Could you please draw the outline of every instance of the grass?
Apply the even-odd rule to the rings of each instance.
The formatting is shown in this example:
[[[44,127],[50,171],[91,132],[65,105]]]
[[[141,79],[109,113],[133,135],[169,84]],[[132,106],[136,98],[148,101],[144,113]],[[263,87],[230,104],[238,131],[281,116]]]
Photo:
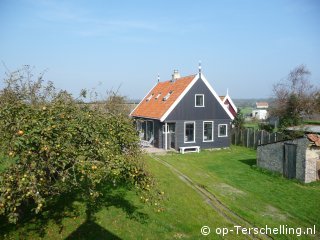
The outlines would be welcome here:
[[[154,211],[154,207],[143,204],[135,193],[124,188],[110,192],[107,188],[105,197],[97,207],[94,220],[87,221],[85,212],[86,210],[86,205],[72,193],[61,197],[49,208],[45,212],[42,216],[30,216],[18,225],[10,225],[0,219],[0,239],[37,239],[41,238],[48,239],[126,239],[197,239],[201,238],[200,230],[203,225],[207,225],[213,228],[218,227],[233,227],[226,220],[215,212],[193,189],[188,186],[169,170],[159,163],[148,157],[148,166],[157,179],[159,187],[164,193],[166,197],[162,204],[165,210],[159,213]],[[235,235],[229,235],[226,239],[234,239]],[[243,235],[241,239],[246,239]],[[217,235],[216,238],[221,239]]]
[[[306,120],[302,123],[306,124],[319,125],[320,125],[320,121],[314,120]]]
[[[240,109],[244,116],[245,115],[250,115],[252,113],[253,109],[253,107],[242,107],[244,108],[240,108]]]
[[[147,166],[157,179],[159,187],[164,192],[166,197],[162,204],[165,210],[159,213],[154,210],[154,206],[150,206],[143,204],[135,193],[124,188],[111,191],[106,185],[104,198],[92,209],[95,213],[93,219],[87,220],[86,215],[86,205],[77,196],[75,192],[60,197],[48,207],[42,216],[27,216],[24,221],[16,225],[10,225],[0,218],[0,239],[93,239],[200,239],[204,238],[200,233],[200,229],[204,224],[211,227],[210,239],[247,239],[243,236],[227,235],[223,237],[212,233],[216,227],[232,227],[234,226],[212,209],[192,188],[187,185],[166,167],[147,156]],[[310,227],[315,224],[318,232],[320,228],[320,210],[319,206],[320,194],[320,183],[304,184],[282,178],[281,176],[257,169],[255,165],[256,152],[242,147],[230,147],[232,148],[216,151],[203,151],[198,154],[170,154],[158,157],[170,164],[212,193],[230,209],[257,227],[286,225],[292,227]],[[273,239],[295,239],[289,237],[277,235]],[[310,239],[303,236],[298,239]]]
[[[255,121],[251,121],[249,122],[245,122],[244,125],[245,128],[253,128],[254,130],[258,130],[259,128],[259,122]]]
[[[256,151],[238,147],[231,147],[233,148],[217,151],[203,151],[199,154],[180,155],[176,154],[169,156],[163,156],[162,159],[173,165],[179,170],[198,183],[205,186],[207,190],[214,194],[233,211],[257,226],[262,227],[266,225],[276,227],[280,225],[287,225],[291,227],[312,227],[316,224],[316,229],[320,230],[320,182],[309,184],[303,184],[296,181],[284,179],[279,175],[260,170],[255,167],[256,160]],[[286,239],[285,236],[278,236],[277,239]]]

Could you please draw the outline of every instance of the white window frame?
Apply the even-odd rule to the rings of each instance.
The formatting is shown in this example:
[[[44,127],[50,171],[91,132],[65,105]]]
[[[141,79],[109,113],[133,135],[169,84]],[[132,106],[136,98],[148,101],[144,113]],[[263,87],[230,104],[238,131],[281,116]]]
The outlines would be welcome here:
[[[163,101],[167,101],[169,97],[170,97],[173,92],[173,90],[172,90],[167,93],[167,94],[163,99]]]
[[[205,102],[204,94],[195,94],[195,107],[205,107],[204,101]],[[197,105],[197,96],[202,96],[203,102],[204,103],[200,106]]]
[[[162,133],[171,133],[173,132],[170,132],[169,127],[170,123],[171,124],[176,122],[167,122],[167,131],[165,131],[165,125],[166,124],[162,125]]]
[[[184,143],[195,143],[196,141],[195,142],[196,136],[196,126],[195,121],[187,121],[185,122],[184,123]],[[191,122],[194,126],[194,130],[193,130],[194,132],[193,137],[193,141],[185,141],[186,137],[186,124],[190,124]]]
[[[166,126],[165,123],[162,127],[162,133],[169,133],[168,129],[169,129],[167,124],[167,131],[164,130],[166,130],[165,127]]]
[[[218,127],[218,137],[228,137],[228,124],[219,124]],[[222,126],[225,125],[226,127],[226,135],[221,135],[220,132],[220,126]]]
[[[154,95],[154,93],[152,93],[146,100],[147,102],[151,100]]]
[[[203,142],[213,142],[214,140],[214,122],[212,121],[203,121]],[[211,123],[212,125],[212,138],[213,139],[209,140],[204,139],[205,135],[204,136],[205,130],[205,126],[204,128],[205,124],[206,123]]]
[[[155,98],[155,100],[159,100],[157,99],[161,96],[161,92],[159,93],[158,94]]]

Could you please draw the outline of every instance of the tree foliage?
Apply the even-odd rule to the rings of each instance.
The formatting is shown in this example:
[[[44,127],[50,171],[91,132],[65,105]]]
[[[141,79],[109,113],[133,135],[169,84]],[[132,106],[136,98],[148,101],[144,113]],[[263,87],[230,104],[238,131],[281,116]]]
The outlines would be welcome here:
[[[45,86],[41,77],[34,81],[28,66],[8,76],[5,88],[0,91],[0,147],[7,159],[14,162],[0,173],[0,214],[7,216],[10,222],[16,222],[26,209],[31,209],[37,213],[41,211],[48,201],[53,197],[75,189],[79,190],[88,201],[94,202],[101,193],[98,189],[101,184],[110,183],[114,185],[125,184],[133,187],[139,191],[148,192],[154,183],[152,178],[145,168],[141,155],[136,132],[130,119],[122,114],[111,114],[93,109],[84,104],[81,104],[65,91],[57,92],[51,83]]]
[[[239,107],[236,115],[233,121],[232,122],[232,123],[235,127],[239,129],[243,129],[244,128],[244,124],[245,120],[243,113],[242,113],[240,108]]]
[[[310,72],[304,65],[300,65],[291,71],[288,75],[286,79],[279,82],[273,86],[273,90],[275,98],[275,107],[271,110],[271,115],[279,117],[280,121],[280,128],[284,129],[289,126],[295,126],[301,124],[304,117],[310,116],[320,110],[316,102],[318,91],[315,86],[312,85],[309,80]]]

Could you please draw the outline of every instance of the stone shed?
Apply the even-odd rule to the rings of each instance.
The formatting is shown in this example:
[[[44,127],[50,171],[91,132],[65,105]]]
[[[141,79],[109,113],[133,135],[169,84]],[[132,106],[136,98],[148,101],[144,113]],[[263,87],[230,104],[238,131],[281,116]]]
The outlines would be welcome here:
[[[279,172],[284,176],[288,178],[295,178],[305,183],[307,183],[319,180],[320,174],[320,139],[319,135],[313,134],[309,134],[304,137],[297,139],[284,141],[258,146],[257,151],[257,166],[275,172]]]

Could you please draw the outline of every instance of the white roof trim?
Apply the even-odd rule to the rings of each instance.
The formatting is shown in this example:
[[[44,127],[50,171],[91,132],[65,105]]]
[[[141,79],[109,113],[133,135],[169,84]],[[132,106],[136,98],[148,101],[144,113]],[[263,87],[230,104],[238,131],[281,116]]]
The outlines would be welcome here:
[[[224,97],[223,102],[225,102],[225,100],[228,100],[231,105],[237,114],[238,109],[237,111],[237,108],[231,98],[227,92],[227,95]]]
[[[198,73],[185,89],[175,101],[160,119],[161,122],[163,122],[173,110],[181,100],[191,88],[199,78],[199,74]]]
[[[161,122],[163,122],[173,110],[181,100],[187,93],[196,82],[199,78],[199,74],[198,73],[195,77],[180,95],[176,100],[170,107],[167,111],[160,119]],[[221,106],[232,120],[234,119],[234,117],[229,110],[225,105],[218,95],[214,90],[210,84],[206,79],[203,74],[202,72],[201,74],[201,78],[205,84],[211,92]]]
[[[218,102],[226,112],[231,119],[232,121],[234,118],[234,117],[229,110],[225,105],[222,100],[221,100],[219,96],[214,90],[203,74],[202,72],[201,74],[201,78],[205,84],[209,89],[214,96]]]
[[[159,83],[156,83],[151,89],[139,103],[130,113],[129,116],[132,116],[132,114],[140,105],[145,99],[153,90],[157,85]]]

